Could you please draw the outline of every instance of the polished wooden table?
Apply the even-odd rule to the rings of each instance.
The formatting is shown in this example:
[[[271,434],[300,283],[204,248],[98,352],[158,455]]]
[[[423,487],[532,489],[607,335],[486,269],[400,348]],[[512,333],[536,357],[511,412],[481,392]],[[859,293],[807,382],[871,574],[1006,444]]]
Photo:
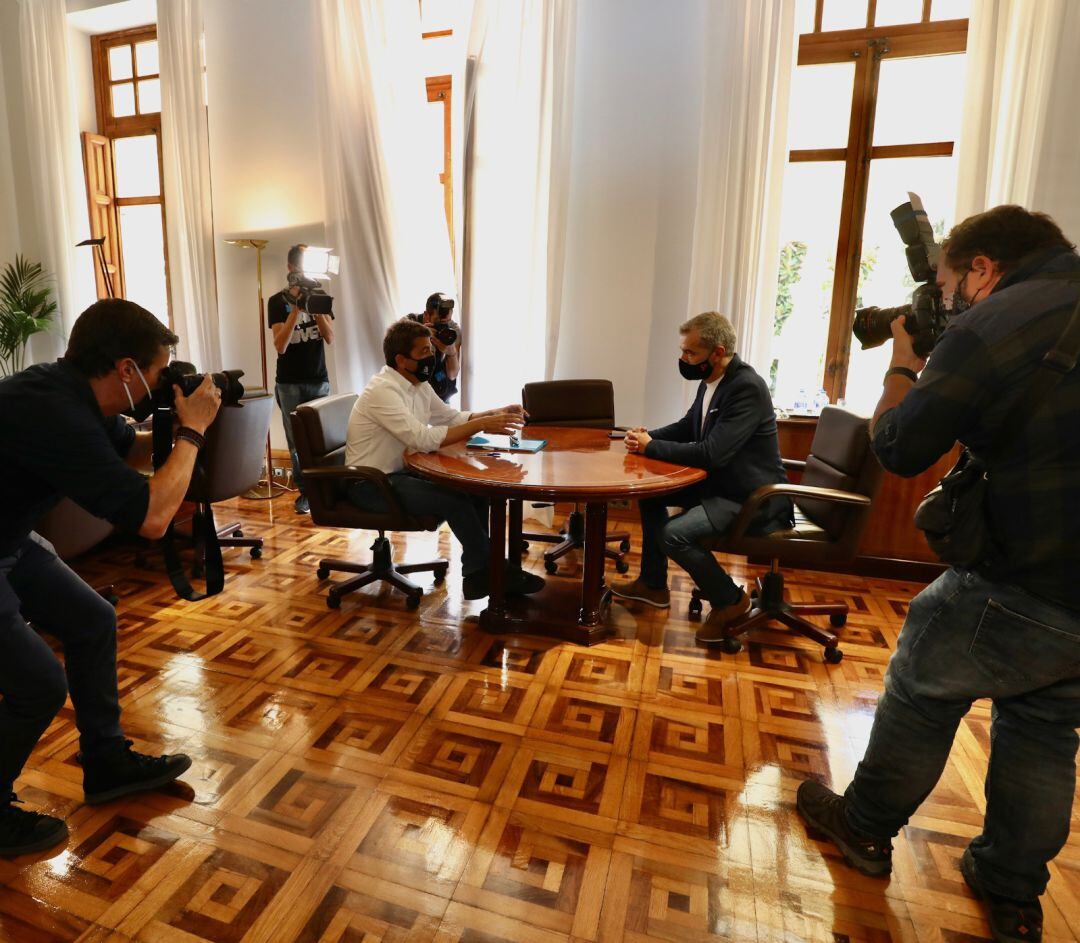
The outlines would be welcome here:
[[[406,453],[405,464],[411,471],[452,488],[486,497],[491,501],[490,598],[480,617],[481,626],[489,632],[543,635],[588,645],[603,639],[610,633],[604,614],[611,597],[604,580],[604,554],[608,500],[651,497],[669,493],[703,480],[703,470],[671,464],[628,453],[622,440],[610,439],[607,430],[529,426],[522,437],[547,439],[547,446],[538,453],[493,452],[467,448],[463,442],[431,453]],[[586,504],[586,533],[581,588],[569,579],[548,578],[546,588],[532,596],[505,596],[506,542],[508,516],[511,547],[521,546],[522,501],[577,502]],[[520,566],[520,554],[510,554],[512,565]]]

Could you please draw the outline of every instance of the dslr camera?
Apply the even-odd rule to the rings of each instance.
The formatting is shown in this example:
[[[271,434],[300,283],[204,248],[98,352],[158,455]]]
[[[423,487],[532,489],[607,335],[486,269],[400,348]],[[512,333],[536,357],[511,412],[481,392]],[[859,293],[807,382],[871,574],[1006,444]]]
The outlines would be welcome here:
[[[172,361],[161,373],[160,384],[151,396],[154,404],[152,432],[153,436],[153,462],[155,469],[164,463],[171,451],[173,426],[175,415],[175,394],[172,386],[178,386],[184,396],[189,396],[203,383],[203,375],[197,372],[193,364],[181,361]],[[210,374],[212,381],[221,392],[221,407],[237,406],[244,393],[244,388],[239,378],[244,375],[244,370],[228,370]]]
[[[458,340],[459,334],[450,323],[455,306],[455,300],[446,297],[441,293],[437,293],[429,298],[427,304],[427,310],[433,312],[434,320],[432,331],[435,337],[444,345],[449,346]]]
[[[891,321],[903,317],[903,326],[913,339],[913,348],[918,357],[927,357],[946,326],[949,314],[944,305],[942,293],[936,283],[936,272],[941,247],[935,242],[933,230],[920,198],[909,191],[909,201],[891,211],[890,216],[904,244],[908,267],[912,277],[918,284],[913,293],[910,304],[887,308],[869,307],[856,309],[852,331],[864,350],[879,346],[891,338]]]
[[[295,304],[301,310],[313,315],[327,315],[333,319],[333,297],[324,290],[318,280],[301,272],[289,272],[287,279],[287,289],[298,288],[298,293],[295,299]]]

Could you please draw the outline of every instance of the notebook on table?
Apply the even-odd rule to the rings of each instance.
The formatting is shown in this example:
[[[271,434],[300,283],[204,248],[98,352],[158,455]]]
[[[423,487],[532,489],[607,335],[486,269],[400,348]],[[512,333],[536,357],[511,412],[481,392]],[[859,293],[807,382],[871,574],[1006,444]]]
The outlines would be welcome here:
[[[506,435],[483,434],[474,436],[467,441],[466,446],[470,448],[499,451],[534,453],[543,449],[547,445],[547,440],[517,438]]]

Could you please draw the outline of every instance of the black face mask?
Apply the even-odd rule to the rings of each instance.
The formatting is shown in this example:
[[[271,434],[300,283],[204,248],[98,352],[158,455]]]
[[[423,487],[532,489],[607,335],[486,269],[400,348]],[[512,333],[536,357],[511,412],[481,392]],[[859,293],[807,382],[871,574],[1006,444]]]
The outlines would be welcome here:
[[[411,371],[418,381],[425,382],[430,379],[435,366],[436,359],[434,355],[424,358],[415,360],[416,368]]]
[[[713,366],[706,357],[702,362],[693,364],[689,363],[680,358],[678,361],[679,372],[684,379],[691,381],[701,381],[706,380],[713,370]]]

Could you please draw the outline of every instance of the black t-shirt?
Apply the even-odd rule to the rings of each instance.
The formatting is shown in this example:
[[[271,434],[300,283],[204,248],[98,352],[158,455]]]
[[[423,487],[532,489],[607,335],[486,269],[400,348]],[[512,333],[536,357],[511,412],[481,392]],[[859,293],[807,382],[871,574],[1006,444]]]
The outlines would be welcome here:
[[[130,531],[140,528],[149,506],[149,480],[123,461],[135,439],[135,431],[119,416],[103,417],[86,377],[62,361],[34,366],[0,381],[0,518],[0,556],[11,551],[28,535],[42,517],[65,495],[92,514]]]
[[[324,343],[314,316],[302,311],[297,318],[289,343],[284,353],[277,356],[276,383],[320,383],[328,380],[325,359]],[[291,309],[291,302],[282,291],[272,296],[267,303],[268,324],[286,323]]]
[[[448,377],[445,365],[446,355],[435,347],[435,365],[431,376],[428,382],[440,398],[446,403],[458,390],[457,381]],[[459,343],[461,336],[461,330],[459,325],[452,319],[445,323],[457,333]],[[420,323],[424,323],[424,314],[409,314],[409,318]],[[434,324],[428,326],[434,331]]]

